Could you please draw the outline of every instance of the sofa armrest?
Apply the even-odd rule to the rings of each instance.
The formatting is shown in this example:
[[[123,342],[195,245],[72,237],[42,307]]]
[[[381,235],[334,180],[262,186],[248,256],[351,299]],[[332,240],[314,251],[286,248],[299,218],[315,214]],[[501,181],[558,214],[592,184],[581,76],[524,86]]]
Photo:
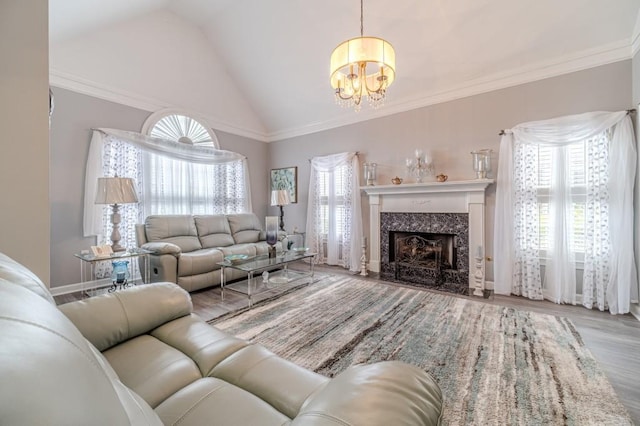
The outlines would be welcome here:
[[[180,247],[172,243],[164,242],[150,242],[142,245],[140,248],[151,251],[153,254],[158,255],[167,254],[171,254],[177,257],[181,255],[182,251]]]
[[[139,335],[144,334],[172,320],[188,315],[192,312],[192,303],[189,294],[178,286],[171,283],[155,283],[157,284],[142,285],[108,294],[60,305],[60,310],[70,319],[83,335],[89,341],[101,352],[124,341]]]
[[[379,425],[404,424],[438,425],[441,421],[442,405],[442,396],[440,388],[430,375],[415,366],[396,361],[390,361],[351,367],[335,377],[306,400],[299,413],[292,422],[292,426],[298,425],[313,426]]]

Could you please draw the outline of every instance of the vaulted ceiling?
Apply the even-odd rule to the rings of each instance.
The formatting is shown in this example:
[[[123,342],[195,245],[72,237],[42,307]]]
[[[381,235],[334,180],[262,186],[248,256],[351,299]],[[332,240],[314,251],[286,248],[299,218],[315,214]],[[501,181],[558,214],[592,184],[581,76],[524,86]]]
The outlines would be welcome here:
[[[268,141],[321,130],[483,92],[626,59],[640,47],[639,0],[393,0],[364,0],[364,34],[384,38],[393,44],[397,58],[397,80],[389,89],[385,107],[372,111],[365,105],[359,114],[335,105],[328,79],[329,55],[340,42],[359,35],[360,3],[356,0],[293,1],[289,0],[50,0],[50,46],[51,84],[150,110],[168,107],[185,109],[203,116],[216,128]]]

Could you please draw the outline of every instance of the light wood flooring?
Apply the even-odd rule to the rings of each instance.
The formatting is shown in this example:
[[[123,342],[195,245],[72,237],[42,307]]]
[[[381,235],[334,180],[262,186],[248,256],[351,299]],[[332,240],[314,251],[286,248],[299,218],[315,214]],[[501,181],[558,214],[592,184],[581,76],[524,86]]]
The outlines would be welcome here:
[[[559,305],[546,301],[534,301],[519,297],[511,297],[492,294],[484,298],[469,296],[456,296],[492,304],[506,306],[541,313],[566,317],[572,320],[587,346],[609,379],[619,398],[629,412],[635,423],[640,425],[640,321],[631,315],[612,315],[607,312],[586,309],[580,306]],[[225,313],[246,307],[248,303],[246,296],[226,291],[223,301],[220,287],[191,293],[195,313],[206,319],[215,318]],[[339,267],[315,266],[316,276],[350,274]],[[269,291],[254,297],[254,303],[275,295],[280,291]],[[56,296],[57,303],[63,303],[76,299],[75,295]],[[376,276],[358,278],[374,281],[380,281]],[[309,266],[304,264],[299,267],[305,271]],[[290,268],[295,269],[295,263]],[[402,284],[387,283],[393,285]]]

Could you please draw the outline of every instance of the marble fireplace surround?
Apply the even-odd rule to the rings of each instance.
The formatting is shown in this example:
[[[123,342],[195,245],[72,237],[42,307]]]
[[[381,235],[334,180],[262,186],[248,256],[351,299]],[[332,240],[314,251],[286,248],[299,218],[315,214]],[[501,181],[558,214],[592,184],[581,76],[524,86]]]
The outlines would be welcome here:
[[[381,213],[385,212],[394,213],[468,213],[468,258],[466,264],[470,266],[469,280],[469,287],[476,287],[474,275],[476,261],[475,256],[480,252],[482,259],[481,263],[482,271],[482,288],[484,288],[485,248],[485,191],[488,186],[493,183],[494,179],[478,179],[474,180],[418,183],[394,185],[367,186],[360,189],[368,195],[370,215],[370,224],[368,249],[369,253],[369,271],[381,273]]]

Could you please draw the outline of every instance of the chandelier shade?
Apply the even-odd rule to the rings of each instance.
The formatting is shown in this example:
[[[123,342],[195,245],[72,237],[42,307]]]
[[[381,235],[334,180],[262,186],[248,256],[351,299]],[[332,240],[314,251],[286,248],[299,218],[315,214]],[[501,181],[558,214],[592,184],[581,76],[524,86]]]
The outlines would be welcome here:
[[[345,106],[354,106],[359,111],[362,97],[368,97],[369,102],[374,108],[382,105],[386,95],[386,89],[395,81],[395,52],[393,46],[383,38],[363,36],[363,9],[361,0],[361,36],[343,42],[335,48],[331,55],[330,66],[330,83],[335,92],[336,102]]]

